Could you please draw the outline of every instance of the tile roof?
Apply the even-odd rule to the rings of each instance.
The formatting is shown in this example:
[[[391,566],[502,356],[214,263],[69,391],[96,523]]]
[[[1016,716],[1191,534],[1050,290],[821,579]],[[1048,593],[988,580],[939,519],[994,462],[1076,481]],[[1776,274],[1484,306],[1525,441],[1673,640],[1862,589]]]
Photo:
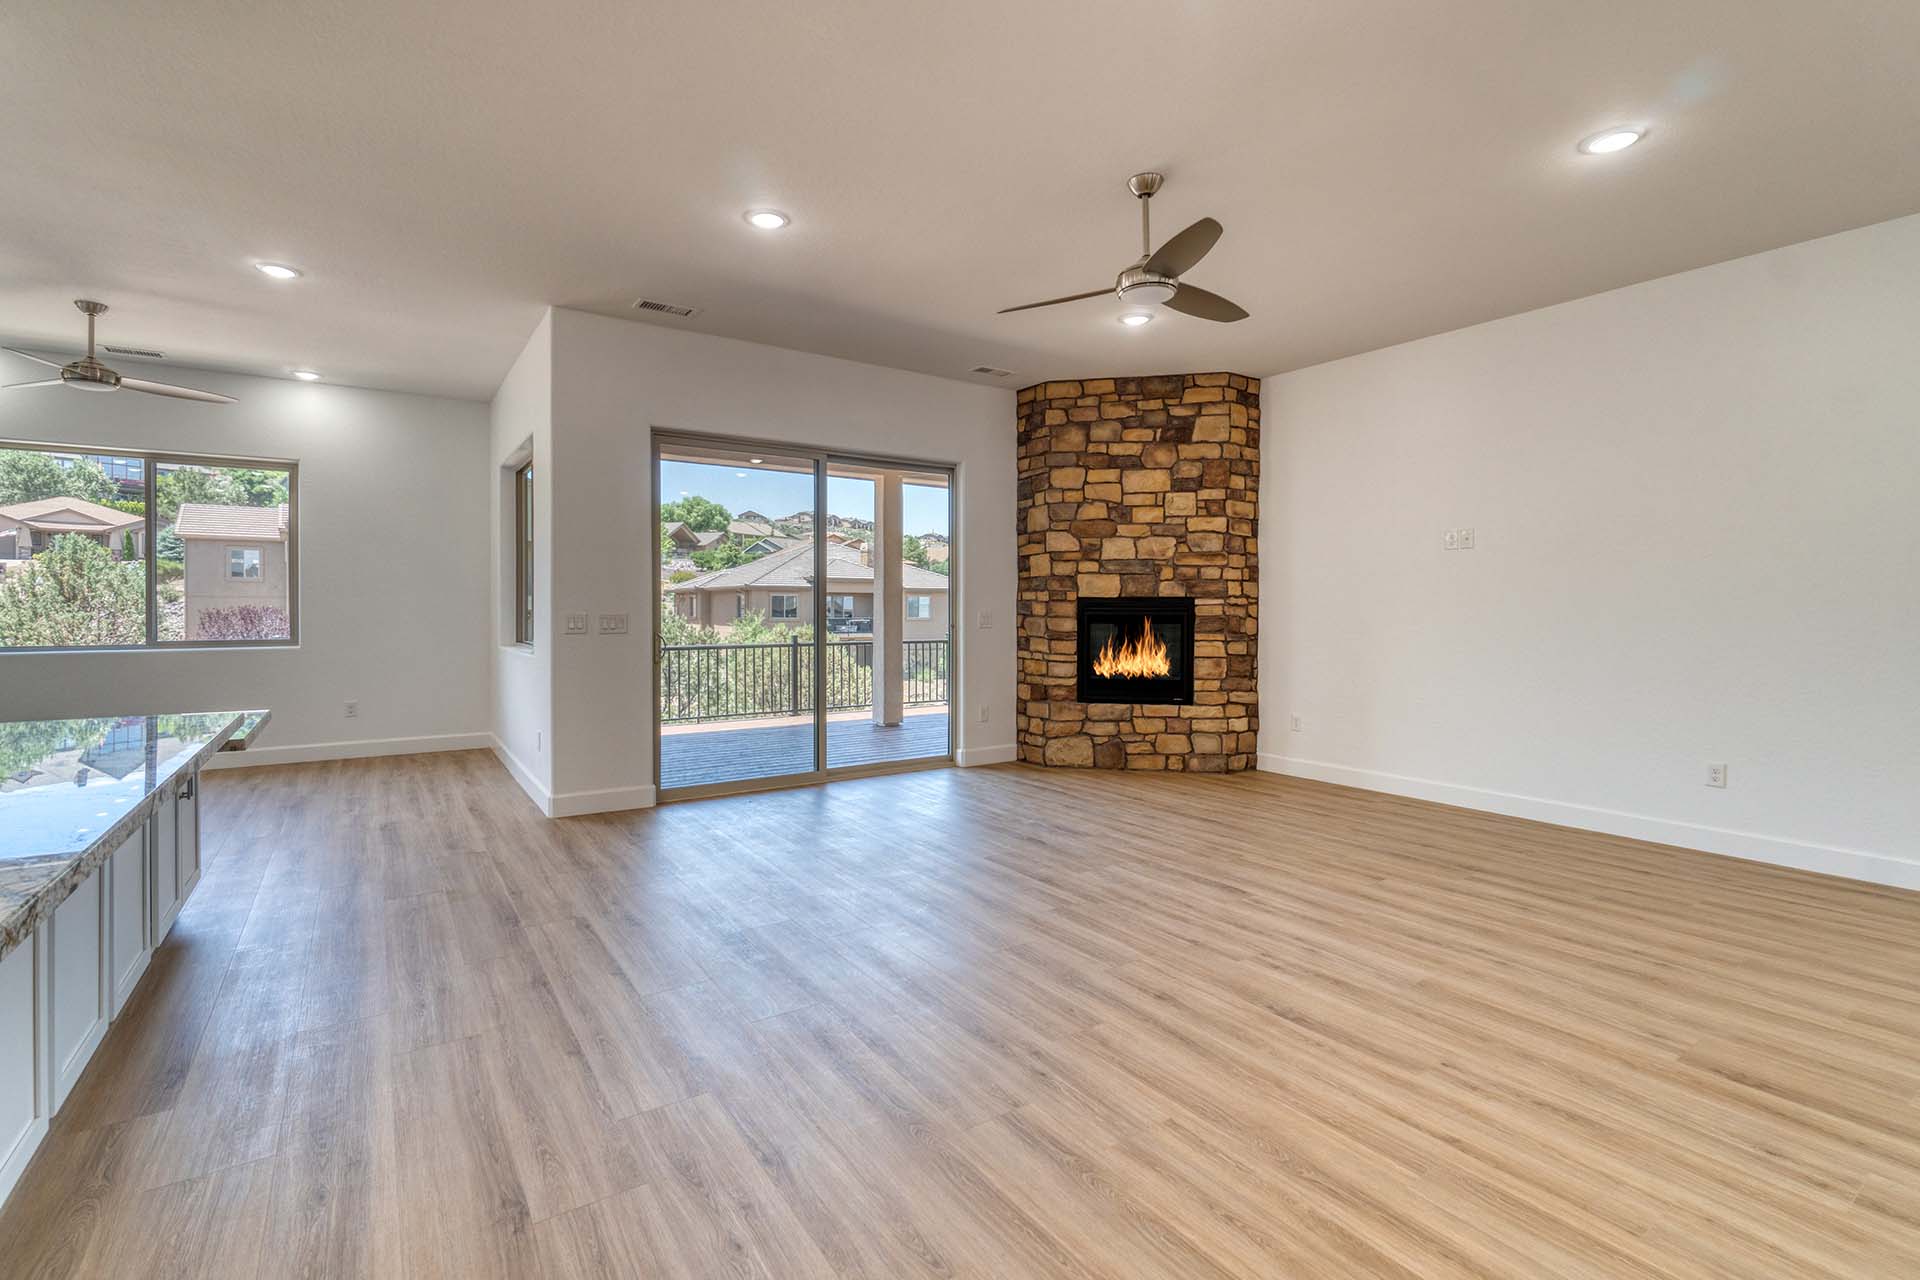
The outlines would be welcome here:
[[[31,525],[52,526],[67,526],[77,530],[114,529],[142,524],[145,517],[130,514],[87,500],[69,497],[55,497],[0,507],[0,517]]]
[[[287,505],[255,507],[188,503],[180,506],[174,529],[180,538],[236,538],[260,540],[283,540],[286,534],[287,520]]]
[[[714,571],[669,588],[673,591],[761,588],[768,589],[806,588],[812,584],[814,543],[809,541],[732,568]],[[873,582],[872,566],[861,563],[856,552],[831,541],[828,545],[828,586],[842,582]],[[948,577],[908,563],[903,564],[903,587],[915,591],[945,591],[949,585]]]

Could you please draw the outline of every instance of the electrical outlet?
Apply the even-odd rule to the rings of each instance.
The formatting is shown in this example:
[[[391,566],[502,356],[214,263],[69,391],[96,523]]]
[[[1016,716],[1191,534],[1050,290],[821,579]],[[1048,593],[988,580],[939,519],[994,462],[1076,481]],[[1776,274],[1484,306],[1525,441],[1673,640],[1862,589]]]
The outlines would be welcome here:
[[[1303,722],[1302,717],[1298,714],[1291,715],[1291,731],[1296,732],[1303,732]]]
[[[347,700],[344,704],[344,714],[346,718],[357,718],[359,711],[359,705],[357,700]]]
[[[1706,785],[1717,788],[1725,788],[1728,784],[1728,766],[1724,763],[1713,763],[1708,765]]]
[[[978,721],[983,724],[988,723],[990,716],[990,710],[987,705],[983,704],[978,708]]]
[[[1459,532],[1454,529],[1449,529],[1443,532],[1443,550],[1451,551],[1459,549]]]
[[[1470,550],[1474,548],[1474,528],[1469,527],[1458,530],[1458,545],[1460,550]]]

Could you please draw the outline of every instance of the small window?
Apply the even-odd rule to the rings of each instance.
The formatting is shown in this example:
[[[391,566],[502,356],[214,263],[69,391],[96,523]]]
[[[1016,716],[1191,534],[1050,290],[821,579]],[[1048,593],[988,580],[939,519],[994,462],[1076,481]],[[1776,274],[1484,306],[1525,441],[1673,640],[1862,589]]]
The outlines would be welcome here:
[[[534,638],[534,505],[533,464],[531,459],[514,472],[515,534],[516,542],[515,577],[515,640],[519,644],[532,646]]]
[[[906,617],[911,620],[923,620],[930,619],[932,615],[931,602],[931,596],[925,595],[910,595],[906,598]]]
[[[736,592],[735,601],[735,618],[739,619],[745,617],[747,610],[747,596],[745,592]]]
[[[770,616],[775,619],[797,619],[799,614],[798,594],[772,594],[770,605]]]
[[[227,575],[230,580],[259,580],[262,574],[262,564],[261,549],[253,547],[228,547],[227,552]]]

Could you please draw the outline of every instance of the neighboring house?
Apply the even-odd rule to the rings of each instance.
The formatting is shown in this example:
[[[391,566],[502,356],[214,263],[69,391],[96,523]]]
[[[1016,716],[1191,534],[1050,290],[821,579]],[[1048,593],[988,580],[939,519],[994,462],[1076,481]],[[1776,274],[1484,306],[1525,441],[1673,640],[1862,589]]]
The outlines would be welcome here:
[[[674,611],[697,625],[725,628],[746,614],[759,614],[774,622],[803,626],[813,618],[814,543],[806,541],[743,565],[716,571],[667,588]],[[829,630],[836,634],[870,634],[872,630],[874,571],[852,548],[829,541],[827,605]],[[948,635],[949,579],[909,563],[902,566],[906,616],[904,636],[908,639],[943,639]]]
[[[753,521],[737,517],[728,524],[727,533],[749,539],[755,539],[770,536],[774,531],[771,523],[763,520]]]
[[[288,608],[288,510],[286,505],[257,507],[183,503],[173,528],[185,545],[184,595],[186,611],[185,638],[201,639],[200,620],[208,610],[247,605],[268,606],[284,610]]]
[[[0,507],[0,559],[26,559],[47,549],[53,538],[63,534],[80,534],[104,545],[116,557],[121,556],[130,533],[136,558],[144,556],[145,518],[83,499],[58,497]]]
[[[736,514],[735,519],[740,522],[746,522],[770,526],[774,523],[771,518],[753,509],[747,509]]]
[[[685,554],[711,546],[725,536],[725,531],[694,531],[682,522],[676,521],[667,524],[663,530],[669,550],[666,554]]]
[[[936,564],[944,563],[950,558],[950,546],[945,535],[933,533],[919,535],[929,561]]]

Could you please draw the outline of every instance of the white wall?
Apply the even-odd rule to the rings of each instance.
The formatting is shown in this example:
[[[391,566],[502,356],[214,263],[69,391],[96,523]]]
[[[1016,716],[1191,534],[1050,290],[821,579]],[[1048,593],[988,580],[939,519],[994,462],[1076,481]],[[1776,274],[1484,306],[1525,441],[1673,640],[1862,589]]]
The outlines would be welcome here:
[[[297,648],[0,655],[0,720],[267,706],[275,718],[253,751],[221,762],[266,762],[485,745],[489,720],[485,647],[487,512],[480,481],[486,464],[487,410],[482,404],[175,368],[167,378],[233,395],[239,404],[215,406],[122,392],[102,397],[55,388],[0,393],[0,439],[295,460],[299,463],[300,642]],[[34,366],[0,355],[0,372],[33,375]],[[343,716],[347,699],[359,700],[359,718]]]
[[[496,748],[508,768],[544,811],[550,807],[552,722],[551,573],[554,523],[549,470],[552,439],[552,321],[544,315],[492,401],[488,465],[492,528],[492,611],[490,627],[492,722]],[[534,529],[535,644],[529,649],[514,644],[515,524],[510,466],[517,466],[530,439],[534,468]]]
[[[1262,767],[1920,888],[1920,217],[1911,217],[1265,380],[1263,402],[1261,723]],[[1443,552],[1443,528],[1473,526],[1475,550]],[[1710,761],[1730,766],[1726,790],[1703,786]]]
[[[1014,396],[1009,391],[564,310],[551,311],[552,420],[546,506],[552,511],[550,593],[539,602],[541,634],[552,637],[549,809],[558,814],[647,805],[653,798],[652,676],[651,467],[650,435],[654,428],[739,436],[951,463],[958,466],[958,615],[969,624],[991,610],[994,628],[961,630],[960,737],[963,764],[1012,759],[1014,560]],[[628,635],[562,636],[559,619],[571,611],[630,614]]]

